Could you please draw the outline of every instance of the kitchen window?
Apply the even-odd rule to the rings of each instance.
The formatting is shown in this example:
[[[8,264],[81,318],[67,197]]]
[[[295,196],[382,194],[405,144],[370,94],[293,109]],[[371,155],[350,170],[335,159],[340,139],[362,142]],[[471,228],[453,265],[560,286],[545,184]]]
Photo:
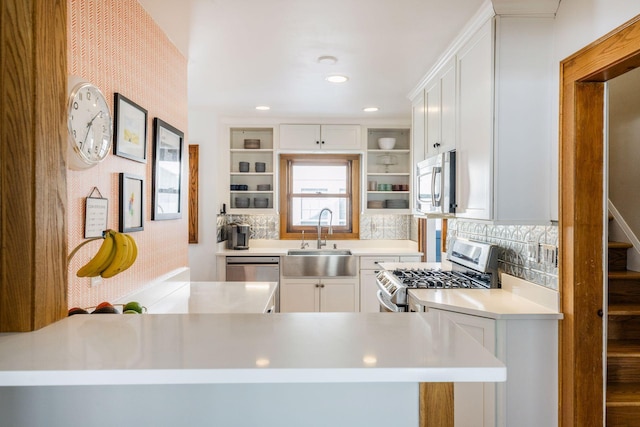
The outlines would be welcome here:
[[[360,184],[360,155],[338,155],[282,154],[280,158],[280,237],[284,239],[301,239],[303,230],[307,239],[314,239],[317,234],[318,218],[323,208],[329,208],[333,214],[324,213],[321,219],[324,236],[330,219],[335,239],[359,239]]]

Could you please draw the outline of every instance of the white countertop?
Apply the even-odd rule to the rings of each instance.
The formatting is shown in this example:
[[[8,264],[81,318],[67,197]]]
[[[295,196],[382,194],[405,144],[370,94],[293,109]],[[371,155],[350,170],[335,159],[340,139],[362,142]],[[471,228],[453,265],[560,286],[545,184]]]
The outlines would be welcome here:
[[[558,292],[509,275],[502,274],[502,289],[409,289],[409,295],[417,300],[419,304],[428,307],[495,319],[562,319],[563,315],[559,311],[559,299]]]
[[[327,245],[322,249],[332,248],[335,243],[338,249],[349,249],[355,256],[380,255],[409,256],[418,256],[423,254],[418,251],[416,242],[409,240],[327,240]],[[223,256],[235,255],[239,256],[248,255],[261,255],[282,256],[286,255],[288,250],[293,249],[300,249],[302,241],[298,240],[281,240],[251,239],[249,242],[249,249],[243,250],[238,250],[228,249],[223,245],[227,242],[220,243],[216,255]],[[309,245],[308,247],[312,249],[316,247],[316,240],[305,240]]]
[[[147,308],[149,314],[154,314],[242,313],[265,313],[270,307],[271,299],[277,288],[277,282],[163,282],[125,297],[115,302],[124,304],[129,301],[137,301]]]
[[[0,335],[0,386],[135,384],[294,383],[397,382],[494,382],[506,380],[506,367],[459,327],[434,313],[406,313],[401,315],[385,313],[281,313],[275,314],[221,314],[125,315],[111,314],[71,316],[35,332]]]

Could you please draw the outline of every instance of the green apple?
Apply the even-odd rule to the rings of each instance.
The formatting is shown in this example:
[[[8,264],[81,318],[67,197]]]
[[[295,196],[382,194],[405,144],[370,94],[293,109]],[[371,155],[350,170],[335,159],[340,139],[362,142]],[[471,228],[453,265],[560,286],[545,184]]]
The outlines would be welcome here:
[[[142,313],[143,312],[143,308],[140,303],[135,301],[131,301],[131,302],[126,303],[123,308],[124,311],[127,311],[132,310],[138,313]]]

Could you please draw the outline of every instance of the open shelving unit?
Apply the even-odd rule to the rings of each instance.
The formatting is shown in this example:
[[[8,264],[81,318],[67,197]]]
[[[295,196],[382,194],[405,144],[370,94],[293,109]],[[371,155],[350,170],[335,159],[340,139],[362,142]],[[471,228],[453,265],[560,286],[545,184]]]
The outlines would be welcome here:
[[[410,128],[369,128],[367,132],[367,141],[366,182],[363,186],[365,190],[364,205],[366,211],[372,213],[405,213],[410,211],[412,188],[410,137]],[[396,143],[392,150],[384,150],[379,148],[378,139],[385,137],[396,137]],[[388,201],[396,205],[387,208]],[[398,204],[405,204],[399,208]],[[374,182],[376,187],[371,187]],[[382,201],[382,206],[378,206]]]
[[[276,182],[275,178],[274,143],[274,133],[272,128],[231,127],[230,132],[230,176],[229,205],[231,212],[238,213],[246,212],[257,213],[261,212],[272,213],[276,204],[275,191]],[[260,139],[260,148],[253,149],[245,148],[244,139]],[[249,198],[249,207],[237,207],[236,198]],[[267,206],[263,208],[255,206],[254,198],[267,198]],[[240,172],[240,162],[249,162],[249,172]],[[256,172],[256,162],[265,163],[265,172]],[[266,191],[257,189],[258,185],[269,185],[270,189]],[[246,186],[246,190],[234,188],[234,186]]]

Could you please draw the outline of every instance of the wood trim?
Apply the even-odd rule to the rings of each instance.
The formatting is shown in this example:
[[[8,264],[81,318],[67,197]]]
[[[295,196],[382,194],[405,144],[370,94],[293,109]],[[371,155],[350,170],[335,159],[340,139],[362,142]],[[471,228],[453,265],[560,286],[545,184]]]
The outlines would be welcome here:
[[[419,383],[419,427],[454,427],[454,383],[434,383]]]
[[[198,220],[199,176],[199,145],[190,144],[189,147],[189,180],[188,203],[188,235],[189,243],[198,243]]]
[[[360,177],[361,175],[361,159],[359,155],[349,154],[281,154],[279,161],[279,169],[280,173],[279,186],[280,201],[279,205],[280,217],[280,239],[302,239],[302,232],[288,232],[288,196],[291,185],[289,181],[288,164],[289,160],[294,159],[302,159],[325,160],[329,161],[333,159],[348,160],[352,160],[351,179],[351,209],[352,229],[350,233],[334,231],[333,235],[327,236],[327,240],[337,239],[341,240],[352,239],[359,239],[361,187]],[[312,240],[317,238],[317,233],[315,227],[309,227],[305,231],[305,240]]]
[[[603,321],[597,312],[603,307],[604,272],[603,257],[603,228],[606,221],[603,196],[604,138],[604,82],[640,65],[640,19],[637,17],[563,61],[560,66],[560,230],[560,280],[563,318],[560,335],[560,426],[602,426],[604,421],[603,404]]]
[[[66,129],[67,42],[67,0],[3,0],[0,7],[0,45],[2,62],[0,84],[1,147],[0,154],[0,332],[30,331],[41,328],[66,316],[67,302],[66,152],[67,148]]]

